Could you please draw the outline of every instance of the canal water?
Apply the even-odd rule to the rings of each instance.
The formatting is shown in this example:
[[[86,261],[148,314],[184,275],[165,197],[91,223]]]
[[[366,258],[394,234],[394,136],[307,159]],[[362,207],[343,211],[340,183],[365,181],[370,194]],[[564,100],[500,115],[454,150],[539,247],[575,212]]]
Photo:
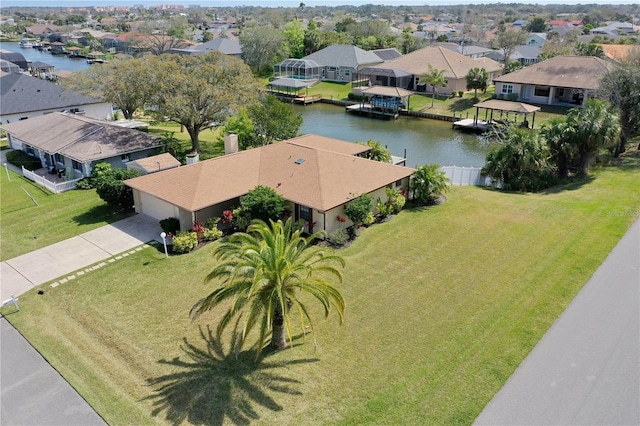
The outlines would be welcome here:
[[[407,167],[414,167],[434,163],[445,166],[484,167],[487,146],[475,135],[453,130],[450,122],[402,116],[395,120],[386,120],[367,117],[346,112],[344,107],[320,103],[304,106],[293,106],[303,115],[304,121],[300,131],[304,134],[316,134],[352,142],[365,142],[371,139],[378,141],[389,149],[392,155],[403,156],[406,149]]]
[[[0,42],[0,49],[20,53],[24,56],[27,61],[33,62],[40,61],[48,64],[54,66],[56,71],[65,70],[72,72],[82,70],[90,66],[84,58],[69,58],[65,55],[53,55],[48,52],[42,51],[32,48],[21,48],[18,42]]]

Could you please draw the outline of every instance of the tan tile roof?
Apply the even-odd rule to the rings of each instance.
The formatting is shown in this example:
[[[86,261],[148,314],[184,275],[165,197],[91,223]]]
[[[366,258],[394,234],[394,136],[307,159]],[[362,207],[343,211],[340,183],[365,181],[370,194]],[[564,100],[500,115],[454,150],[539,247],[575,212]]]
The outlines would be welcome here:
[[[178,167],[182,164],[169,153],[165,153],[132,161],[132,162],[136,164],[143,170],[148,173],[151,173],[168,169]]]
[[[559,56],[534,64],[514,72],[494,78],[494,81],[507,83],[541,85],[548,86],[587,89],[594,90],[598,88],[600,76],[610,68],[609,64],[600,58],[584,56]]]
[[[287,141],[224,156],[181,167],[143,176],[125,181],[128,186],[154,196],[189,211],[196,211],[243,195],[258,185],[264,185],[273,188],[286,199],[321,211],[325,211],[343,204],[355,195],[371,192],[411,175],[413,170],[408,168],[374,161],[351,155],[301,145],[297,140]],[[308,135],[306,143],[317,138],[321,137]]]
[[[321,149],[349,155],[357,155],[370,150],[369,146],[354,143],[317,135],[309,134],[287,140],[287,142],[292,144],[309,147],[310,148]]]
[[[476,60],[452,51],[443,47],[439,46],[437,47],[429,47],[423,48],[402,56],[398,58],[376,66],[376,68],[391,69],[399,69],[415,75],[422,75],[430,72],[429,64],[434,69],[442,70],[445,78],[456,79],[464,79],[471,69],[477,67],[483,67],[489,72],[495,72],[502,69],[502,65],[495,61],[484,57],[482,61]]]
[[[132,152],[139,151],[159,146],[161,138],[138,130],[128,129],[79,115],[63,113],[52,113],[8,124],[2,125],[2,129],[9,133],[14,137],[34,147],[50,153],[59,153],[65,156],[81,162],[94,161]]]

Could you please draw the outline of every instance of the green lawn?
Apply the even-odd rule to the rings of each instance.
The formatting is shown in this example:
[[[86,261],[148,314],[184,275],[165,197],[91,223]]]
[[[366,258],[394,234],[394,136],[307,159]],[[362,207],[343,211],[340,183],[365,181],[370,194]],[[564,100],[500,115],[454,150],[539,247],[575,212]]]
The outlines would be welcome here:
[[[221,312],[213,312],[192,323],[188,315],[191,305],[214,288],[202,281],[212,266],[213,243],[187,255],[165,258],[157,249],[149,248],[52,289],[44,285],[44,296],[32,291],[20,297],[20,312],[6,316],[110,424],[194,423],[199,424],[244,423],[275,424],[470,424],[593,273],[635,219],[640,208],[640,157],[629,157],[594,172],[590,179],[537,194],[504,193],[475,187],[454,187],[443,206],[406,210],[388,222],[366,229],[350,247],[341,251],[347,263],[342,289],[347,304],[345,325],[338,327],[335,316],[323,322],[319,308],[313,311],[319,320],[316,334],[297,339],[295,348],[269,355],[259,364],[252,363],[253,351],[242,352],[236,360],[206,329],[208,323],[215,328]]]
[[[123,214],[115,214],[99,197],[94,190],[84,191],[70,191],[56,195],[27,179],[10,171],[10,180],[3,166],[0,175],[0,238],[1,242],[0,260],[6,260],[52,244],[124,218]],[[34,199],[37,205],[32,200],[29,195]]]
[[[351,83],[323,82],[321,82],[308,90],[309,95],[317,94],[321,94],[323,98],[328,99],[345,100],[352,89]]]
[[[142,121],[150,122],[149,133],[164,137],[171,134],[181,143],[182,148],[190,152],[192,145],[190,137],[186,130],[181,132],[181,126],[177,123],[171,121],[167,122],[161,122],[153,121],[149,118],[142,118]],[[224,143],[217,139],[221,128],[217,127],[202,131],[199,135],[200,147],[201,148],[200,159],[203,160],[223,155],[224,153]]]

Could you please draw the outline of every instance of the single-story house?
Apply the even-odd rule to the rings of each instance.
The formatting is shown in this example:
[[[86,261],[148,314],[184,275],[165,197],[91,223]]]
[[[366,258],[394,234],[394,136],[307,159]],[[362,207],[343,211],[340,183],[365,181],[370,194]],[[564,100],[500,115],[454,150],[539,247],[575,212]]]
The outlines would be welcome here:
[[[242,60],[242,47],[238,40],[227,38],[216,38],[216,39],[194,46],[182,49],[176,48],[169,49],[167,53],[195,56],[207,55],[209,53],[213,51],[217,51]]]
[[[351,45],[332,45],[299,59],[287,59],[278,64],[274,65],[274,73],[276,77],[289,77],[300,78],[310,74],[311,79],[317,79],[329,81],[352,81],[355,73],[364,68],[385,62],[383,58],[389,53],[381,51],[379,55],[372,51],[366,51],[358,47]],[[305,71],[308,68],[314,71]]]
[[[506,99],[538,104],[561,105],[583,105],[586,99],[593,96],[598,88],[600,76],[611,68],[611,64],[604,60],[596,57],[580,56],[558,56],[505,75],[495,78],[497,99]]]
[[[43,167],[48,168],[50,172],[65,170],[67,178],[71,175],[75,178],[91,176],[93,168],[97,163],[106,162],[117,168],[124,168],[128,161],[140,159],[156,154],[161,144],[161,137],[153,135],[137,130],[121,127],[111,123],[69,113],[52,113],[30,119],[2,125],[2,129],[8,134],[8,142],[11,149],[21,150],[32,156],[40,158]]]
[[[364,70],[361,74],[372,75],[377,71],[382,75],[391,70],[396,70],[395,81],[403,85],[398,87],[413,91],[431,91],[431,86],[427,84],[420,85],[420,76],[430,73],[432,69],[442,70],[447,83],[447,87],[438,89],[439,93],[448,94],[454,92],[466,90],[466,76],[472,68],[484,68],[488,73],[490,82],[503,71],[502,65],[488,58],[473,59],[443,47],[428,47],[414,51],[398,58]],[[384,79],[379,78],[376,84],[383,84]],[[407,79],[407,74],[413,77]]]
[[[195,220],[203,222],[213,217],[220,217],[223,211],[237,207],[242,197],[258,185],[268,186],[284,197],[294,220],[305,220],[312,231],[323,230],[329,233],[343,226],[349,226],[350,222],[343,224],[336,220],[338,216],[345,217],[344,205],[358,195],[366,193],[386,200],[384,190],[388,187],[407,189],[410,175],[415,171],[409,168],[370,160],[358,156],[370,148],[366,146],[315,135],[305,135],[285,141],[244,151],[238,152],[169,170],[138,177],[123,182],[133,189],[136,212],[145,214],[159,220],[171,217],[178,218],[182,230],[191,229]],[[238,144],[225,141],[225,147]],[[238,137],[229,134],[227,138]]]
[[[11,73],[0,75],[0,93],[2,101],[0,103],[0,123],[11,123],[21,120],[29,119],[54,112],[66,111],[102,120],[112,120],[112,105],[99,99],[90,97],[73,90],[67,90],[52,82],[24,74]]]

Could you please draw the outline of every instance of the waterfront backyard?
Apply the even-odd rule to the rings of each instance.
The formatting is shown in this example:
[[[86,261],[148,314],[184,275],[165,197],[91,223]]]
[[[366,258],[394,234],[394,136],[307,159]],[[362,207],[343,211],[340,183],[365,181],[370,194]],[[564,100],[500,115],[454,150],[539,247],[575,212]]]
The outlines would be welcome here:
[[[632,154],[595,169],[590,178],[536,194],[505,193],[476,187],[454,187],[441,207],[407,209],[390,221],[365,230],[350,247],[341,251],[347,263],[344,283],[340,287],[347,303],[345,324],[339,328],[335,317],[319,322],[317,335],[299,336],[293,349],[268,355],[258,364],[253,363],[254,353],[250,350],[235,357],[223,348],[231,336],[223,336],[222,345],[206,331],[209,323],[214,329],[221,312],[213,312],[192,323],[188,316],[191,305],[214,288],[201,282],[213,267],[212,252],[215,242],[187,255],[167,257],[152,247],[52,289],[43,285],[44,295],[31,291],[20,298],[21,311],[6,316],[110,424],[192,423],[210,424],[254,422],[264,424],[470,424],[600,264],[640,212],[640,195],[637,190],[640,159]]]

